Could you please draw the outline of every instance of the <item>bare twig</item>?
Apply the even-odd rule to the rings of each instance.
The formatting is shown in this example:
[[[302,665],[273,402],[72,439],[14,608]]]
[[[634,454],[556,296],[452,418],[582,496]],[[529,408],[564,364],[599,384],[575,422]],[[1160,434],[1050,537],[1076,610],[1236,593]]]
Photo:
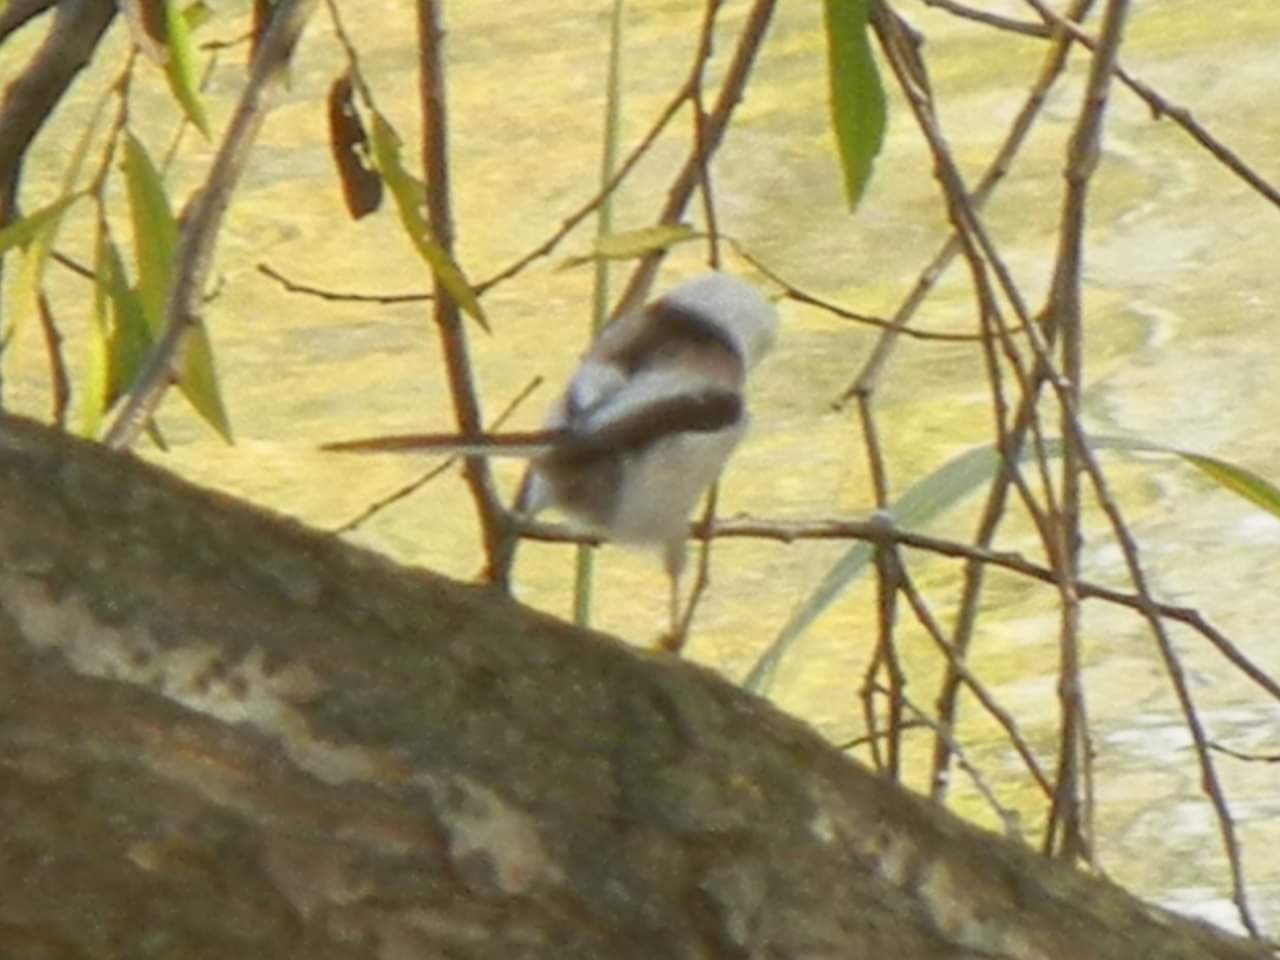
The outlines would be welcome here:
[[[872,22],[883,49],[933,155],[934,164],[959,249],[970,269],[984,329],[1005,329],[988,274],[987,262],[1000,280],[1002,289],[1025,327],[1029,322],[1024,304],[998,254],[985,238],[979,220],[934,116],[930,88],[923,63],[919,61],[911,33],[892,10],[883,4],[873,12]],[[1043,537],[1049,526],[1019,471],[1017,450],[1008,448],[1002,417],[997,418],[1004,468],[996,484],[1013,482]],[[945,768],[949,752],[945,738],[936,738],[932,790],[936,800],[945,792],[947,780]],[[939,722],[944,725],[953,723],[958,679],[950,668],[939,701]],[[856,393],[863,407],[878,376],[876,365],[887,353],[870,360],[860,379],[863,389]],[[990,339],[982,342],[990,365],[993,394],[999,408],[1001,399],[997,365],[993,363]],[[1025,405],[1023,429],[1029,424],[1039,437],[1034,405]],[[957,659],[965,657],[966,644],[956,641]],[[965,620],[960,620],[957,633],[965,628]],[[1046,542],[1051,557],[1054,553],[1051,543]]]
[[[19,29],[32,19],[54,6],[57,0],[9,0],[8,4],[0,8],[0,42],[4,41],[9,35]]]
[[[712,56],[715,20],[723,0],[707,0],[688,87],[691,93],[694,139],[698,160],[699,189],[708,239],[709,252],[708,263],[714,269],[720,269],[720,239],[709,165],[709,152],[707,148],[707,115],[703,98],[703,84],[706,65]]]
[[[1113,70],[1128,12],[1127,0],[1109,0],[1103,15],[1103,40],[1092,62],[1084,102],[1071,138],[1065,169],[1066,188],[1062,209],[1058,252],[1046,313],[1046,325],[1058,330],[1062,354],[1062,377],[1055,379],[1064,420],[1074,417],[1082,385],[1084,344],[1080,287],[1082,282],[1084,221],[1090,182],[1100,158],[1103,123]],[[1091,848],[1081,805],[1092,807],[1091,801],[1082,801],[1080,777],[1090,758],[1084,689],[1080,673],[1078,597],[1072,586],[1078,575],[1081,500],[1078,444],[1073,438],[1062,447],[1062,508],[1057,517],[1054,565],[1060,572],[1060,656],[1058,690],[1060,705],[1060,736],[1057,787],[1045,834],[1046,852],[1055,850],[1070,860]],[[1048,360],[1038,343],[1037,331],[1028,331],[1039,359]],[[1064,424],[1063,437],[1079,436]]]
[[[53,390],[52,421],[60,429],[65,429],[67,413],[71,395],[70,381],[62,351],[62,335],[58,329],[46,293],[42,290],[37,293],[37,306],[51,367],[51,378]]]
[[[1053,789],[1035,754],[1021,733],[1012,715],[997,703],[994,697],[971,671],[965,662],[958,660],[940,625],[932,614],[910,575],[904,562],[899,557],[900,588],[907,599],[917,620],[925,630],[927,634],[980,704],[1003,729],[1033,778],[1045,795],[1051,797]],[[950,733],[934,723],[935,734],[950,739]]]
[[[870,697],[872,692],[879,691],[887,698],[887,753],[883,772],[892,780],[901,781],[906,676],[897,653],[895,633],[898,599],[902,576],[898,555],[891,545],[877,544],[876,557],[878,617],[877,644],[871,667],[868,668],[863,694],[868,713],[872,713]],[[878,665],[882,665],[888,680],[887,686],[874,683],[874,674]]]
[[[1040,38],[1048,38],[1052,33],[1051,28],[1042,23],[1036,23],[1018,20],[971,7],[951,0],[921,0],[925,5],[938,8],[957,16],[975,21],[1002,31]]]
[[[350,292],[343,292],[322,288],[292,280],[266,262],[261,262],[256,265],[258,272],[276,281],[287,292],[303,294],[334,302],[356,302],[386,305],[404,303],[419,303],[432,300],[434,295],[428,292],[400,294],[365,294]]]
[[[289,56],[315,6],[317,0],[282,0],[254,57],[250,75],[206,181],[191,206],[175,254],[173,286],[166,306],[164,331],[152,349],[121,410],[104,438],[104,444],[118,448],[130,446],[145,423],[151,418],[175,376],[176,365],[189,332],[202,322],[200,295],[210,267],[222,218],[269,106],[271,90],[282,75]]]
[[[1280,207],[1280,189],[1266,180],[1232,150],[1209,132],[1186,108],[1170,103],[1152,88],[1116,63],[1113,68],[1118,78],[1148,105],[1156,118],[1167,116],[1244,182],[1274,205]],[[1063,30],[1087,49],[1094,50],[1097,42],[1071,19],[1065,19],[1041,0],[1023,0],[1034,8],[1046,21]]]
[[[524,270],[529,264],[551,253],[567,235],[598,208],[605,198],[615,191],[660,135],[690,95],[686,85],[676,93],[664,108],[646,133],[627,155],[607,184],[585,203],[564,219],[559,227],[544,242],[485,280],[474,285],[478,295]]]
[[[700,547],[695,578],[684,611],[680,616],[676,632],[669,642],[662,645],[671,652],[679,653],[687,640],[697,608],[710,583],[711,560],[713,536],[702,539]],[[703,512],[699,523],[702,528],[714,531],[716,525],[719,486],[718,482],[710,488],[705,499]]]
[[[34,137],[49,117],[79,71],[90,62],[100,40],[115,15],[116,6],[113,0],[67,0],[58,4],[49,32],[24,69],[8,84],[0,101],[0,228],[18,217],[17,192],[26,153]],[[45,4],[14,1],[0,15],[10,30],[47,8]]]
[[[968,201],[974,210],[980,209],[1005,176],[1044,106],[1049,91],[1062,73],[1071,43],[1065,35],[1058,35],[1030,91],[997,152],[979,180]],[[961,248],[959,236],[953,232],[922,271],[915,284],[890,321],[890,328],[880,339],[852,383],[837,399],[836,407],[842,406],[859,393],[872,391],[897,342],[897,336],[922,304]],[[1082,18],[1095,0],[1076,0],[1067,17]]]
[[[452,214],[451,181],[448,160],[448,120],[441,16],[437,0],[419,0],[417,5],[422,119],[422,154],[430,231],[445,253],[452,255],[455,231]],[[462,436],[473,436],[483,431],[483,418],[474,381],[466,333],[457,303],[437,276],[435,280],[434,318],[443,348],[456,420]],[[480,521],[489,578],[496,576],[495,564],[502,551],[510,524],[499,496],[488,461],[482,457],[464,458],[464,476],[473,496]]]
[[[1280,754],[1257,754],[1240,751],[1212,741],[1209,745],[1210,749],[1220,752],[1233,758],[1247,762],[1268,763],[1280,763]]]
[[[887,532],[882,519],[860,521],[833,519],[798,522],[762,519],[718,518],[713,532],[694,524],[689,533],[695,539],[718,538],[746,538],[790,544],[805,541],[862,541],[874,544],[890,540],[895,544],[965,561],[970,565],[999,567],[1056,587],[1058,575],[1055,570],[1029,560],[1018,554],[895,528]],[[1150,609],[1163,618],[1186,625],[1202,636],[1231,663],[1272,698],[1280,702],[1280,683],[1245,655],[1195,609],[1143,598],[1136,594],[1080,579],[1074,586],[1082,598],[1101,600],[1141,613]],[[565,543],[596,542],[597,538],[582,534],[565,525],[538,521],[525,521],[520,528],[523,537],[536,541]]]
[[[674,224],[681,221],[690,196],[700,177],[700,171],[718,149],[733,111],[742,97],[756,56],[762,44],[776,4],[776,0],[755,0],[748,14],[715,104],[702,127],[703,139],[695,143],[670,188],[667,200],[657,219],[659,224]],[[666,250],[655,250],[643,258],[614,309],[615,315],[639,306],[645,299],[660,265],[666,254]]]
[[[347,533],[359,528],[379,513],[411,495],[455,465],[462,457],[455,455],[446,458],[440,463],[415,479],[371,504],[354,517],[334,528],[333,533],[338,534]],[[510,417],[537,388],[541,386],[543,378],[539,376],[534,378],[517,394],[492,422],[490,430],[495,431],[501,428]]]
[[[722,235],[739,255],[761,274],[781,288],[782,295],[795,302],[813,306],[837,317],[922,341],[959,342],[980,342],[986,334],[957,333],[923,330],[907,326],[895,321],[853,310],[808,292],[792,284],[756,256],[740,242],[726,235]],[[1021,328],[1014,328],[1009,332],[1016,333]]]
[[[951,747],[961,767],[969,776],[975,787],[1002,824],[1006,836],[1012,839],[1021,839],[1022,833],[1018,814],[1000,803],[994,792],[976,767],[968,761],[960,744],[952,740]],[[903,722],[903,728],[922,725],[934,731],[936,735],[950,737],[950,733],[941,727],[918,706],[899,692],[898,697],[903,706],[915,716],[916,720]],[[891,693],[881,686],[880,691],[887,695]]]

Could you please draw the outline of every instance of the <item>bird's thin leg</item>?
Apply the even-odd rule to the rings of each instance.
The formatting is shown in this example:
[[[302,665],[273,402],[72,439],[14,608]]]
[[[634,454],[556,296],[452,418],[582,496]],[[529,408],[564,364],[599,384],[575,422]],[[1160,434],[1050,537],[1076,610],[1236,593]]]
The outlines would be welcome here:
[[[688,623],[681,618],[680,601],[680,579],[684,568],[686,555],[684,539],[682,537],[667,544],[664,551],[664,567],[669,581],[669,629],[658,641],[659,648],[678,654],[686,642]]]

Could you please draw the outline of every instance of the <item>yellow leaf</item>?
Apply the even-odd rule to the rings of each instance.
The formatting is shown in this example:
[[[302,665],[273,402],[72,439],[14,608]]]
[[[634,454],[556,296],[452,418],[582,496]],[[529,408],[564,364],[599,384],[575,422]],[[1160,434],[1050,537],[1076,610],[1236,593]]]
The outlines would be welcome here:
[[[616,260],[637,259],[657,250],[663,250],[703,235],[687,224],[661,224],[654,226],[618,233],[602,235],[596,239],[591,253],[566,258],[557,269],[564,270],[599,260]]]
[[[394,129],[381,113],[373,111],[371,141],[375,165],[395,200],[403,227],[418,252],[442,286],[449,292],[462,310],[474,318],[487,333],[490,329],[478,299],[460,267],[433,237],[424,216],[426,193],[424,184],[405,169],[401,156],[401,140]]]

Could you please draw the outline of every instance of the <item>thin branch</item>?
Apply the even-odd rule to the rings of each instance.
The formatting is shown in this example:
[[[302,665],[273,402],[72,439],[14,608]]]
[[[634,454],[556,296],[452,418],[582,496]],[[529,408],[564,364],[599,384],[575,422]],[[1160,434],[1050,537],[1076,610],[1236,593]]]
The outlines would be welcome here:
[[[1265,179],[1226,145],[1215,137],[1197,121],[1188,109],[1168,102],[1150,86],[1132,75],[1116,62],[1112,67],[1120,80],[1147,104],[1156,118],[1167,116],[1244,182],[1274,205],[1280,208],[1280,190]],[[1071,38],[1090,50],[1095,50],[1097,42],[1070,19],[1065,19],[1041,0],[1023,0],[1034,8],[1046,21],[1067,32]]]
[[[372,303],[383,305],[406,303],[419,303],[432,300],[434,295],[428,292],[400,294],[365,294],[349,292],[341,292],[301,283],[291,279],[265,262],[261,262],[256,265],[258,272],[277,282],[287,292],[307,295],[331,302],[349,302]]]
[[[934,166],[957,243],[969,267],[984,329],[1005,329],[988,274],[989,262],[1024,327],[1029,324],[1026,308],[996,249],[988,241],[934,115],[929,83],[909,29],[891,9],[883,5],[874,11],[871,23],[934,159]],[[1048,537],[1049,525],[1022,477],[1018,464],[1018,450],[1009,450],[1002,417],[997,422],[1004,465],[996,484],[1013,483],[1046,543],[1050,557],[1056,554]],[[939,800],[945,792],[947,780],[945,770],[949,755],[945,737],[936,739],[931,794]],[[958,686],[954,670],[948,671],[938,703],[940,724],[953,724]],[[1037,451],[1043,456],[1035,405],[1024,405],[1023,430],[1029,425],[1037,438]],[[958,621],[955,649],[961,661],[968,650],[964,634],[972,625],[963,618]],[[997,365],[993,364],[989,339],[983,342],[991,366],[991,385],[998,405],[1001,397]],[[857,395],[860,407],[866,404],[874,376]]]
[[[174,382],[178,360],[190,331],[201,323],[201,292],[210,267],[223,215],[270,105],[271,94],[318,0],[281,0],[254,58],[249,78],[205,183],[190,207],[175,254],[173,287],[166,305],[164,331],[152,349],[121,410],[104,437],[104,444],[116,448],[128,448],[155,412],[166,390]]]
[[[419,0],[417,6],[422,122],[422,155],[429,227],[436,242],[452,257],[455,237],[448,152],[448,111],[445,85],[446,77],[441,16],[438,0]],[[463,437],[477,435],[483,431],[483,419],[471,363],[466,332],[457,303],[437,276],[435,280],[434,319],[440,336],[457,425]],[[473,496],[480,521],[489,580],[497,574],[495,563],[502,553],[510,524],[486,457],[468,457],[464,459],[464,476]]]
[[[702,598],[711,581],[710,577],[713,536],[702,539],[700,547],[695,577],[684,612],[680,615],[675,634],[666,642],[668,638],[664,638],[663,648],[678,655],[687,640],[695,614]],[[702,528],[714,531],[717,517],[719,486],[718,480],[709,490],[705,499],[703,512],[699,523]]]
[[[1015,552],[998,550],[897,528],[886,531],[884,521],[873,519],[864,521],[833,519],[800,522],[740,517],[717,520],[714,531],[695,525],[691,525],[690,536],[696,539],[745,538],[789,544],[807,541],[859,541],[875,544],[889,540],[895,544],[965,561],[974,566],[996,566],[1056,587],[1058,574],[1055,570],[1029,560]],[[1078,580],[1074,586],[1082,598],[1101,600],[1144,614],[1150,610],[1171,621],[1184,624],[1207,639],[1228,661],[1273,698],[1280,702],[1280,683],[1246,656],[1194,608],[1164,603],[1086,580]],[[598,538],[583,534],[564,524],[525,520],[521,527],[521,536],[535,541],[561,543],[598,542]]]
[[[690,152],[669,191],[667,200],[657,219],[659,224],[676,224],[682,220],[686,206],[700,175],[700,171],[718,149],[733,111],[742,98],[751,70],[768,28],[777,0],[755,0],[748,14],[715,104],[705,120],[702,141],[694,143]],[[655,250],[643,258],[614,309],[615,315],[637,307],[644,301],[665,255],[666,250]]]
[[[837,317],[923,341],[960,342],[965,343],[981,341],[986,334],[955,333],[924,330],[905,326],[895,321],[853,310],[810,293],[794,285],[752,253],[742,242],[726,235],[722,235],[739,255],[757,271],[781,288],[782,295],[795,302],[813,306]],[[1017,332],[1017,327],[1010,332]]]
[[[58,329],[46,293],[41,289],[37,295],[37,306],[50,362],[53,391],[52,421],[60,429],[65,429],[67,412],[70,404],[71,392],[70,381],[62,350],[63,337]]]
[[[624,159],[614,175],[594,196],[564,219],[559,227],[544,242],[485,280],[474,285],[477,295],[482,295],[485,291],[519,273],[533,262],[551,253],[567,235],[596,210],[604,200],[616,190],[661,134],[690,95],[687,85],[678,91],[659,114],[647,132]]]
[[[8,4],[0,8],[0,43],[23,26],[32,19],[54,6],[58,0],[9,0]]]
[[[899,556],[900,587],[916,618],[935,645],[984,709],[1001,726],[1036,783],[1047,797],[1052,797],[1053,789],[1038,760],[1010,713],[1000,705],[964,661],[957,659],[955,652],[946,640],[943,630],[930,610],[908,571],[905,563]],[[934,723],[935,735],[950,739],[950,733]],[[896,551],[896,544],[891,547]]]
[[[1021,839],[1022,831],[1017,813],[1000,803],[993,790],[986,782],[978,769],[968,761],[966,755],[958,742],[951,740],[951,747],[961,767],[969,776],[975,787],[1001,823],[1006,837],[1017,840]],[[923,725],[934,731],[936,735],[950,738],[950,734],[925,713],[921,708],[904,695],[899,694],[902,705],[916,716],[916,721],[904,723],[903,727]],[[881,687],[881,691],[887,694],[890,692]]]
[[[1047,38],[1052,35],[1052,28],[1042,23],[1036,23],[1018,20],[981,10],[950,0],[921,0],[925,5],[938,8],[959,17],[975,21],[1002,31],[1038,38]]]
[[[44,40],[23,69],[8,84],[0,101],[0,228],[18,217],[18,190],[26,152],[35,136],[52,113],[74,78],[91,60],[99,42],[117,12],[114,0],[65,0],[58,4],[52,24]],[[14,0],[0,16],[22,22],[44,10],[43,6]]]
[[[431,469],[398,489],[372,503],[358,514],[333,529],[334,534],[349,533],[359,528],[379,513],[411,495],[455,465],[463,457],[455,455],[448,457]],[[543,377],[537,376],[532,379],[507,405],[492,422],[490,430],[495,431],[501,428],[520,406],[543,382]]]
[[[706,66],[712,56],[715,20],[723,0],[707,0],[694,59],[694,65],[688,85],[691,93],[694,139],[698,160],[698,182],[709,245],[709,266],[713,269],[720,269],[720,239],[709,165],[709,152],[707,148],[707,115],[703,98],[703,85]]]
[[[1004,178],[1047,101],[1047,95],[1062,73],[1071,44],[1068,36],[1059,32],[1033,85],[996,154],[986,168],[969,198],[972,209],[979,210]],[[871,391],[897,343],[897,336],[914,315],[961,249],[960,237],[953,231],[921,272],[915,284],[890,321],[890,328],[879,340],[852,383],[838,398],[835,405],[840,407],[859,394]],[[1076,0],[1068,14],[1070,18],[1084,17],[1094,0]]]
[[[887,699],[887,753],[883,772],[892,780],[900,782],[902,771],[902,744],[906,678],[897,650],[894,631],[897,619],[898,598],[901,585],[902,573],[897,552],[891,546],[877,545],[876,553],[878,625],[876,650],[864,685],[863,696],[867,712],[872,713],[871,694],[879,690]],[[874,675],[882,664],[888,679],[887,686],[875,683]]]

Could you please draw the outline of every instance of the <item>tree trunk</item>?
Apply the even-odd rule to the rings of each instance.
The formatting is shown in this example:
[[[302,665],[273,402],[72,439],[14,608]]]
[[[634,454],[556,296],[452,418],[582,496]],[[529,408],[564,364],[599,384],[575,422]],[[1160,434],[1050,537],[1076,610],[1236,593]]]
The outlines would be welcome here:
[[[1047,960],[1266,958],[1263,948],[1145,905],[1112,886],[975,828],[857,766],[803,725],[700,668],[572,628],[492,592],[405,568],[226,497],[199,490],[148,465],[14,418],[0,419],[0,954],[6,957],[609,958],[1007,958]]]

